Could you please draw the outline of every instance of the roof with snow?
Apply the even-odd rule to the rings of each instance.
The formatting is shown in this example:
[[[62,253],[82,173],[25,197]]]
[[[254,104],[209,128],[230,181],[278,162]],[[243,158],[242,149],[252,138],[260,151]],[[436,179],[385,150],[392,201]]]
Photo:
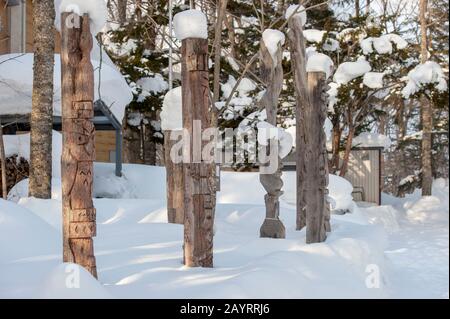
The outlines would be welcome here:
[[[33,73],[33,60],[34,54],[9,54],[0,56],[0,115],[25,115],[31,113],[32,103]],[[94,67],[95,83],[95,100],[103,100],[117,119],[122,122],[126,106],[132,101],[133,95],[131,90],[124,78],[116,68],[110,64],[104,63],[100,64],[97,60],[92,59],[92,63]],[[61,71],[60,58],[59,54],[55,54],[54,83],[53,112],[55,116],[61,116]],[[99,77],[101,80],[99,84]]]

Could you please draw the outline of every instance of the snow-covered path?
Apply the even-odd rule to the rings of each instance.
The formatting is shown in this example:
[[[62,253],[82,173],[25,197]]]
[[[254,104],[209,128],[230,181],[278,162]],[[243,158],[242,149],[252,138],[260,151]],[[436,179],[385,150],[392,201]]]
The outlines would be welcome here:
[[[387,196],[383,197],[386,206],[360,207],[373,223],[383,225],[388,233],[388,246],[384,253],[387,260],[388,284],[389,295],[393,298],[449,298],[449,235],[448,200],[448,187],[443,180],[437,180],[434,185],[433,196],[421,198],[419,191],[402,199]]]
[[[449,234],[448,211],[448,187],[439,187],[439,183],[435,183],[434,192],[436,196],[421,199],[417,193],[403,199],[385,198],[395,211],[397,224],[389,235],[389,246],[385,253],[390,265],[391,272],[390,279],[391,295],[395,298],[449,298]]]
[[[390,279],[392,286],[392,297],[399,298],[449,298],[449,227],[442,224],[426,225],[414,224],[407,220],[400,222],[400,230],[396,233],[391,235],[389,239],[390,244],[388,249],[385,254],[392,263],[393,272]]]

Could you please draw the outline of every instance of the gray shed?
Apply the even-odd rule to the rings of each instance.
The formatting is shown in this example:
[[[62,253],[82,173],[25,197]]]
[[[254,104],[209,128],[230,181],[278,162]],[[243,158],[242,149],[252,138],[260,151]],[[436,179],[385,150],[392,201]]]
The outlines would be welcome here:
[[[353,186],[353,197],[355,201],[362,201],[381,205],[381,193],[382,185],[381,162],[383,147],[354,147],[351,152],[348,167],[348,171],[344,178],[348,180]],[[295,155],[295,151],[283,160],[284,168],[286,170],[296,170]]]
[[[381,147],[358,147],[360,148],[355,148],[351,151],[347,173],[344,178],[348,180],[353,186],[353,196],[355,201],[361,201],[373,203],[381,206],[381,191],[382,185],[381,164],[381,160],[383,148]]]

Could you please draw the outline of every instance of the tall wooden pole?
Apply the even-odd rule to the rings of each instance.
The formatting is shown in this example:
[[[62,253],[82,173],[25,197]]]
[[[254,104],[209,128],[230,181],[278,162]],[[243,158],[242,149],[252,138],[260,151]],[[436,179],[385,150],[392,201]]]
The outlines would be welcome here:
[[[266,110],[267,116],[267,122],[276,127],[277,125],[277,113],[279,98],[282,90],[283,84],[282,51],[281,45],[278,47],[277,56],[277,61],[274,61],[263,41],[261,41],[260,55],[261,69],[261,78],[267,85],[266,90],[260,102],[262,107]],[[270,156],[271,160],[278,161],[277,171],[272,174],[260,174],[260,180],[267,193],[265,196],[266,217],[260,230],[260,236],[270,238],[285,238],[285,228],[279,217],[279,197],[283,194],[282,190],[283,182],[281,178],[282,172],[282,163],[277,151],[274,156]],[[271,145],[278,147],[278,141],[272,141]]]
[[[168,221],[169,223],[184,224],[184,200],[183,167],[182,163],[174,163],[170,157],[171,150],[175,142],[169,138],[173,131],[165,130],[164,135],[165,166],[166,170],[166,190]],[[173,43],[170,42],[169,49],[169,91],[173,89]],[[173,33],[173,0],[168,0],[169,22],[169,42],[172,41]]]
[[[167,203],[168,223],[184,224],[184,195],[183,172],[183,167],[182,163],[174,163],[170,155],[172,148],[176,142],[170,139],[170,135],[174,132],[167,129],[164,133],[165,166],[166,168],[167,197]]]
[[[7,182],[6,163],[6,159],[4,143],[3,138],[3,127],[0,121],[0,162],[1,166],[0,168],[1,172],[1,176],[0,177],[2,181],[2,198],[6,200],[8,192],[7,187]]]
[[[215,164],[206,162],[201,157],[201,149],[207,142],[201,140],[202,129],[209,128],[211,124],[211,114],[209,97],[210,93],[209,86],[208,63],[208,43],[207,39],[189,38],[182,41],[182,93],[183,115],[183,128],[190,138],[189,143],[189,163],[183,163],[184,193],[184,261],[186,266],[193,267],[213,267],[213,233],[216,184],[214,170]]]
[[[297,179],[297,230],[302,230],[306,225],[306,243],[323,242],[326,238],[326,232],[330,230],[330,207],[327,201],[328,191],[328,160],[326,146],[326,135],[323,128],[326,117],[325,73],[319,72],[306,73],[306,64],[305,41],[300,19],[294,16],[289,22],[290,30],[288,34],[290,42],[292,64],[297,102],[296,115],[296,129]]]
[[[94,73],[90,58],[93,42],[89,24],[89,16],[86,14],[81,17],[73,13],[62,13],[61,22],[62,37],[61,54],[62,78],[62,122],[63,142],[62,165],[63,223],[63,253],[64,261],[76,263],[87,269],[93,276],[97,278],[96,262],[94,254],[93,238],[96,234],[96,211],[93,204],[93,162],[95,158],[95,148],[94,144],[95,130],[92,120],[94,113],[93,109],[94,89]]]
[[[290,49],[296,96],[296,157],[296,174],[297,190],[296,207],[297,211],[296,216],[296,230],[302,230],[306,225],[306,200],[305,196],[306,176],[307,171],[304,151],[306,148],[305,132],[306,132],[305,110],[310,104],[310,97],[307,88],[306,58],[305,39],[303,35],[303,29],[301,19],[295,15],[288,21],[289,29],[288,36],[290,44]]]
[[[306,179],[306,243],[313,243],[323,242],[326,238],[326,232],[329,228],[329,210],[327,201],[328,189],[328,176],[326,146],[326,135],[324,131],[324,125],[326,117],[325,74],[321,72],[310,72],[308,75],[308,89],[311,101],[305,109],[306,131],[306,141],[305,158],[307,170]]]

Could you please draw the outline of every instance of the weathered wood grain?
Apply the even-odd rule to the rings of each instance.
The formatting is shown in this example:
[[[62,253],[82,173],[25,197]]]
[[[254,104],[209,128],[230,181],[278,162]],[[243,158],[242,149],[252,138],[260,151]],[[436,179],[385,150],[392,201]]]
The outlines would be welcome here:
[[[92,122],[94,93],[94,75],[90,57],[90,53],[93,46],[89,23],[89,15],[79,17],[81,28],[68,28],[65,22],[71,13],[62,13],[61,19],[62,23],[62,50],[61,55],[62,77],[62,124],[63,142],[62,165],[63,219],[63,261],[76,263],[87,269],[93,276],[97,277],[96,263],[94,253],[93,238],[96,234],[96,216],[92,198],[93,194],[93,162],[95,158],[95,129]]]
[[[167,203],[168,221],[169,223],[182,224],[184,223],[184,195],[183,172],[183,167],[182,163],[174,163],[170,155],[172,147],[178,142],[170,139],[171,131],[164,131],[164,139],[165,161],[166,174],[167,192]]]
[[[183,114],[183,127],[190,136],[190,146],[189,163],[183,163],[184,205],[184,261],[186,266],[193,267],[213,267],[213,233],[216,185],[214,172],[215,164],[203,161],[201,157],[201,149],[207,142],[198,139],[202,129],[209,128],[211,124],[211,119],[208,65],[208,41],[204,39],[189,38],[182,41],[182,92]]]
[[[306,225],[306,194],[305,190],[306,180],[306,163],[303,150],[306,148],[306,125],[304,116],[306,107],[310,104],[310,99],[307,88],[306,62],[305,39],[303,35],[303,29],[302,24],[299,18],[294,17],[289,20],[289,30],[288,35],[290,47],[292,68],[296,95],[296,155],[297,157],[296,162],[297,202],[296,204],[297,208],[296,229],[301,231]]]
[[[296,133],[297,175],[297,230],[302,230],[306,225],[306,243],[323,242],[326,238],[326,232],[331,230],[330,221],[330,208],[327,200],[328,194],[328,162],[326,146],[326,136],[323,128],[326,117],[326,90],[325,74],[321,72],[306,73],[306,64],[305,41],[300,19],[294,17],[289,22],[289,29],[288,36],[290,43],[291,56],[297,102],[296,115]]]
[[[323,242],[326,238],[326,193],[328,176],[326,157],[326,136],[323,128],[326,116],[326,107],[323,98],[323,90],[325,86],[325,74],[321,72],[311,72],[307,74],[308,82],[308,89],[311,103],[305,109],[305,119],[307,124],[305,158],[307,171],[306,178],[306,243],[313,243]]]
[[[285,228],[279,217],[279,197],[283,194],[282,190],[283,182],[281,178],[282,172],[282,166],[281,159],[278,155],[278,151],[270,150],[270,161],[278,162],[276,173],[270,174],[265,173],[263,169],[260,175],[260,180],[267,193],[265,197],[266,217],[260,229],[260,237],[275,238],[285,238]],[[266,90],[260,101],[261,108],[266,109],[267,118],[267,122],[277,127],[277,114],[279,98],[282,90],[283,83],[282,50],[281,46],[278,47],[277,56],[277,62],[274,61],[263,41],[261,41],[260,48],[260,78],[266,83]],[[269,145],[274,146],[278,149],[278,140],[273,140]]]

